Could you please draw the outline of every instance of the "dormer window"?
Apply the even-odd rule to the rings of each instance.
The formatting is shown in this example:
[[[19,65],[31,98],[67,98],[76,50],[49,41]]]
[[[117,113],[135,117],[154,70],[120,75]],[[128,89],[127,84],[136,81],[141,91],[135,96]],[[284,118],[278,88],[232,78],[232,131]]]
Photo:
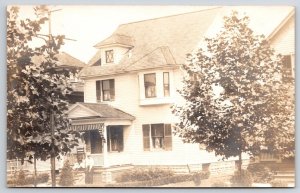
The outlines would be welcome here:
[[[106,52],[105,50],[106,62],[107,63],[113,63],[114,61],[114,54],[113,50],[107,50]]]

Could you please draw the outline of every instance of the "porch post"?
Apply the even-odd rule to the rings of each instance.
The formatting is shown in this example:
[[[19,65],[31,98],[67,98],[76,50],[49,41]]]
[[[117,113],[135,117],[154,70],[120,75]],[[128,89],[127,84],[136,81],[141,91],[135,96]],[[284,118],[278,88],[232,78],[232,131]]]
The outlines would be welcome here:
[[[112,181],[112,176],[111,172],[106,169],[109,168],[109,164],[107,148],[108,139],[107,138],[107,127],[105,123],[104,125],[103,132],[103,136],[105,140],[105,143],[103,143],[103,163],[104,171],[102,173],[102,182],[107,183],[111,183]]]
[[[108,157],[107,148],[107,139],[108,141],[107,136],[107,131],[106,124],[104,124],[103,129],[103,136],[105,140],[105,142],[103,144],[103,166],[104,168],[108,167],[108,159],[107,155]]]

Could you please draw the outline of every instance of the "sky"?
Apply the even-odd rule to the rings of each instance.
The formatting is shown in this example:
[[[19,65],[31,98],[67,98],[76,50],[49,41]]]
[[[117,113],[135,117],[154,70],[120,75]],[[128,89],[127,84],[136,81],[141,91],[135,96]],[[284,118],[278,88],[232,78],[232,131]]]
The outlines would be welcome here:
[[[128,23],[138,21],[171,15],[211,8],[207,6],[77,6],[50,6],[51,11],[52,10],[62,9],[58,11],[51,13],[51,30],[53,35],[64,35],[68,38],[76,40],[77,41],[67,40],[61,50],[86,63],[90,60],[97,50],[93,46],[111,35],[120,24]],[[21,6],[19,16],[23,18],[34,17],[33,6]],[[43,26],[42,34],[48,34],[48,24]]]

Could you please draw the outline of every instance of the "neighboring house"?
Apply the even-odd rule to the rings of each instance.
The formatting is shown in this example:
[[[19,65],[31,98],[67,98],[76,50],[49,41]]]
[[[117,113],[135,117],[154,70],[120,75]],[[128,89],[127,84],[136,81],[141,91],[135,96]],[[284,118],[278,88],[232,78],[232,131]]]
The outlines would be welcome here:
[[[70,103],[83,102],[84,100],[84,82],[78,77],[78,73],[85,67],[86,67],[86,64],[78,59],[72,56],[65,52],[62,52],[57,55],[56,56],[58,60],[58,69],[62,69],[63,68],[68,70],[72,72],[71,78],[70,82],[71,81],[72,88],[73,90],[70,96]]]
[[[71,80],[70,78],[72,88],[73,90],[69,98],[71,104],[73,104],[77,102],[83,102],[84,100],[84,83],[80,78],[79,80],[78,74],[86,65],[85,63],[65,52],[59,52],[61,53],[54,55],[57,59],[57,66],[56,70],[59,71],[63,69],[65,69],[71,72]],[[33,62],[42,62],[42,58],[40,57],[34,57],[32,58]]]
[[[234,158],[220,164],[220,158],[215,156],[214,153],[208,153],[197,144],[183,143],[181,138],[173,134],[173,125],[179,120],[172,113],[170,107],[175,103],[180,103],[184,101],[176,90],[181,88],[183,75],[180,67],[185,61],[185,56],[197,48],[203,39],[231,8],[214,8],[200,11],[152,19],[120,25],[112,35],[94,46],[99,50],[90,61],[88,66],[82,69],[79,76],[84,82],[84,102],[75,104],[70,108],[68,113],[72,121],[72,128],[83,133],[82,141],[78,149],[92,155],[96,166],[109,169],[113,167],[126,165],[149,166],[186,167],[189,171],[205,169],[210,165],[210,169],[218,173],[221,166],[228,172],[232,172],[234,167]],[[291,6],[282,10],[280,16],[272,20],[271,7],[265,7],[263,11],[264,15],[258,21],[254,20],[253,25],[257,27],[266,24],[273,29],[268,29],[270,33],[266,34],[277,51],[290,56],[286,65],[293,73],[294,59],[295,28],[294,23],[294,10]],[[247,13],[247,6],[241,10]]]

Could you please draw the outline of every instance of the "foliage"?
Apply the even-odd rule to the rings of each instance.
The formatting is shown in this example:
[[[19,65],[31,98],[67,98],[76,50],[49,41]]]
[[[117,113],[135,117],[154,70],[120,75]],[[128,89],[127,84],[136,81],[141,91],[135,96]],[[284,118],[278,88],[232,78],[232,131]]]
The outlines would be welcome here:
[[[231,181],[233,187],[251,187],[251,186],[253,182],[253,180],[252,176],[250,172],[246,170],[242,170],[241,172],[237,171],[234,174],[230,180],[230,183]]]
[[[61,171],[60,179],[59,181],[59,185],[64,186],[72,186],[74,183],[73,171],[71,166],[69,162],[69,160],[66,160]]]
[[[271,181],[274,177],[275,173],[268,167],[261,163],[256,163],[254,164],[250,164],[247,169],[252,175],[253,179],[254,182],[263,183],[267,183]]]
[[[204,179],[208,179],[210,175],[210,172],[208,171],[200,171],[202,172],[197,172],[193,173],[193,180],[196,186],[199,186],[201,184],[201,180]]]
[[[70,78],[71,73],[66,70],[57,71],[57,59],[55,56],[59,51],[60,47],[63,43],[64,36],[60,35],[55,37],[51,35],[46,39],[39,35],[43,25],[49,18],[42,16],[49,10],[44,6],[35,7],[36,19],[20,19],[18,15],[19,11],[19,7],[8,7],[7,16],[7,62],[8,82],[7,86],[8,90],[7,103],[7,158],[10,159],[20,158],[23,163],[25,159],[31,161],[34,155],[38,159],[47,160],[53,152],[57,157],[60,153],[64,154],[78,143],[77,139],[70,136],[78,135],[78,133],[73,131],[68,130],[68,120],[65,113],[68,108],[68,103],[67,98],[71,91]],[[54,137],[51,137],[50,115],[54,115]],[[36,43],[38,38],[46,41],[39,46],[32,46],[34,41]]]
[[[166,177],[174,176],[174,172],[172,170],[168,169],[151,168],[147,169],[146,169],[139,168],[135,169],[123,172],[123,173],[116,178],[116,181],[119,182],[125,182],[132,181],[130,182],[137,181],[144,181],[161,178]]]
[[[213,151],[225,159],[234,156],[241,156],[243,151],[257,156],[264,149],[281,157],[294,156],[294,80],[290,78],[289,82],[284,82],[281,77],[282,67],[282,57],[276,54],[263,35],[257,36],[248,26],[250,19],[246,16],[241,18],[237,12],[232,12],[231,17],[224,17],[224,25],[221,31],[213,38],[206,38],[203,42],[203,48],[199,48],[195,53],[187,55],[187,62],[182,67],[184,74],[183,87],[179,92],[186,101],[184,105],[173,105],[173,113],[180,118],[180,122],[176,125],[175,131],[185,142],[200,143],[204,145],[208,151]]]

